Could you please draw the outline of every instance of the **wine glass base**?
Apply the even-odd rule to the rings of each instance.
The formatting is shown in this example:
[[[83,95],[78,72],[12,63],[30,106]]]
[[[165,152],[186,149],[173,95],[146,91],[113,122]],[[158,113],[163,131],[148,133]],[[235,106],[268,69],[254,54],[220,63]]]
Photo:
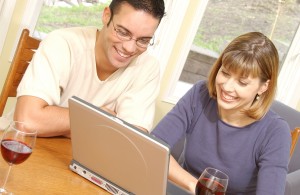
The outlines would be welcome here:
[[[8,192],[6,189],[2,188],[0,188],[0,195],[13,195],[13,193],[12,192]]]

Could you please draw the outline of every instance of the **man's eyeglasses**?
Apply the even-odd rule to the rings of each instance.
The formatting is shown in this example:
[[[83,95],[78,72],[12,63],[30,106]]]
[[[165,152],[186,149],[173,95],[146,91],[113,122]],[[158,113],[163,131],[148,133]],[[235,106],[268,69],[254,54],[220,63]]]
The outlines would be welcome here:
[[[148,46],[152,46],[154,43],[154,37],[147,37],[143,38],[133,39],[131,34],[127,31],[125,29],[119,28],[117,29],[114,24],[113,20],[111,20],[113,25],[114,31],[115,31],[118,38],[122,41],[126,41],[135,40],[137,46],[143,48],[147,48]]]

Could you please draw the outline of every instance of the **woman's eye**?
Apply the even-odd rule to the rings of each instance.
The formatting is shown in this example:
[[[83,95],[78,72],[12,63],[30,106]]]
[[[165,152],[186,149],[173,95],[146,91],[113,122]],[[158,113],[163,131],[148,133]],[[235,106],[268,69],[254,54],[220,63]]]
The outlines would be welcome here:
[[[247,84],[245,81],[239,81],[239,84],[242,86],[247,86],[248,82]]]
[[[223,70],[221,71],[224,76],[229,76],[229,73],[228,73]]]

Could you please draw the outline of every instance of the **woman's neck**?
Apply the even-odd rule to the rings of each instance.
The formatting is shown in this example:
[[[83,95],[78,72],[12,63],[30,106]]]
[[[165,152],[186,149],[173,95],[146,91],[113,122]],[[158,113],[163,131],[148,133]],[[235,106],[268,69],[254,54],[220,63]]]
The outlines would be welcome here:
[[[243,127],[248,125],[256,121],[256,120],[248,116],[244,113],[240,111],[234,110],[225,110],[218,107],[219,116],[221,120],[233,126],[239,127]]]

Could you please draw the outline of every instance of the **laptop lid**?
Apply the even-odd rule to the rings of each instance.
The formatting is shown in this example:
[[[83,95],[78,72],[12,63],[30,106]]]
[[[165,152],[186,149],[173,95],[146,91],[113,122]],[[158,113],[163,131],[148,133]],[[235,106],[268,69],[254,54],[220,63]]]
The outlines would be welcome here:
[[[170,152],[169,148],[165,143],[151,135],[146,133],[118,118],[77,97],[73,97],[69,99],[72,151],[73,159],[70,164],[70,168],[77,173],[96,184],[114,194],[146,194],[153,195],[166,194],[169,159]]]

